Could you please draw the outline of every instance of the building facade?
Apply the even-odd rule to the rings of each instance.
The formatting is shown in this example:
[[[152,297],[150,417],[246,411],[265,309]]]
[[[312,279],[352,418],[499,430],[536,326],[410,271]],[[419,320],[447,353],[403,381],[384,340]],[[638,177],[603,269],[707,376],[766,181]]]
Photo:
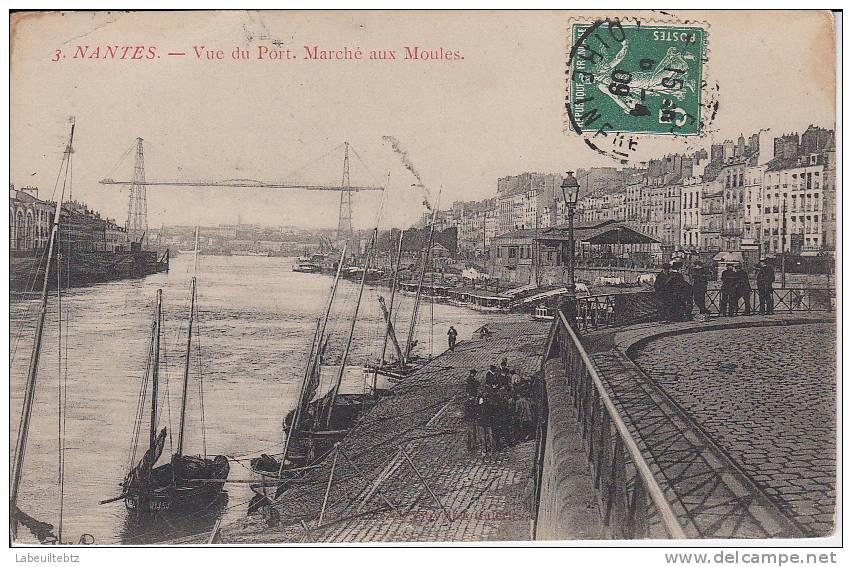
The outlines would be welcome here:
[[[63,203],[60,224],[60,240],[63,250],[71,250],[85,252],[112,251],[128,249],[126,228],[118,226],[112,219],[103,219],[99,213],[92,211],[83,203],[72,201]],[[48,244],[56,206],[54,202],[39,200],[38,195],[38,188],[26,187],[20,189],[10,186],[10,250],[19,253],[35,253],[45,248]]]

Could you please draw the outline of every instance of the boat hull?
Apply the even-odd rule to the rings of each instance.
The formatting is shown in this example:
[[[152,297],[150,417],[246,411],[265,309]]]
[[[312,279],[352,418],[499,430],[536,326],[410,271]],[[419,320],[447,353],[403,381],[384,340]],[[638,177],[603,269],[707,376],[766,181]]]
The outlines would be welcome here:
[[[226,457],[220,455],[212,459],[194,459],[194,462],[203,464],[190,475],[179,473],[175,474],[172,462],[152,470],[150,476],[146,481],[128,488],[124,499],[126,508],[135,516],[148,517],[167,512],[190,512],[203,509],[210,505],[221,493],[229,473],[230,466]]]

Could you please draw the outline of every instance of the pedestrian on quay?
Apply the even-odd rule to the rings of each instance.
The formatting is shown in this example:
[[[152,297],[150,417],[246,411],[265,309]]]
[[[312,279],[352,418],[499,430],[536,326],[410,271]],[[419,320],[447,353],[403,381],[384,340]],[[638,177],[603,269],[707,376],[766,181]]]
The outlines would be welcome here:
[[[686,290],[688,284],[679,270],[681,265],[678,262],[677,268],[669,271],[665,286],[665,301],[664,308],[666,321],[672,322],[681,321],[684,317],[684,310]]]
[[[464,415],[464,420],[467,427],[467,449],[469,453],[475,453],[479,446],[478,438],[479,418],[479,414],[480,384],[476,377],[476,369],[471,369],[465,384]]]
[[[465,395],[475,397],[479,395],[480,388],[480,383],[476,377],[477,371],[476,369],[470,369],[469,374],[466,380],[465,385]]]
[[[748,274],[741,263],[736,264],[736,297],[735,301],[737,306],[741,298],[743,301],[743,311],[744,315],[751,315],[751,297],[752,289]]]
[[[514,369],[510,369],[510,388],[513,393],[515,389],[522,380],[521,374]]]
[[[720,307],[720,316],[735,317],[738,310],[738,300],[736,296],[737,282],[737,274],[728,264],[721,274]]]
[[[775,271],[773,267],[769,266],[765,260],[760,260],[756,278],[759,302],[759,312],[762,314],[774,314],[774,309],[773,286],[775,279]]]
[[[448,339],[448,345],[450,352],[454,352],[455,347],[457,338],[457,332],[451,324],[447,333]]]
[[[489,366],[489,370],[486,372],[485,379],[485,386],[490,387],[498,384],[499,383],[497,366],[493,364]]]
[[[531,383],[523,378],[520,378],[516,384],[513,391],[514,397],[514,423],[515,429],[514,436],[517,441],[526,441],[533,437],[533,421],[532,390]]]
[[[654,284],[654,289],[656,294],[657,300],[661,314],[661,319],[666,320],[668,319],[670,307],[670,302],[668,286],[668,282],[671,276],[671,265],[668,263],[663,263],[661,272],[657,274]]]
[[[696,260],[691,267],[689,273],[692,286],[692,294],[693,300],[699,311],[699,319],[704,320],[707,314],[706,301],[706,294],[709,275],[701,260]]]
[[[503,383],[494,388],[494,399],[492,417],[493,419],[492,426],[494,433],[494,442],[496,451],[501,451],[510,446],[512,441],[511,434],[513,419],[512,403],[511,394],[508,388]]]
[[[498,377],[499,377],[499,383],[501,387],[511,388],[511,372],[508,366],[508,362],[506,357],[503,357],[500,365]]]
[[[486,454],[494,452],[496,448],[496,436],[495,425],[499,423],[499,402],[497,394],[497,384],[491,386],[485,385],[479,397],[479,414],[478,416],[482,441],[482,454]]]
[[[674,271],[677,275],[672,278],[677,284],[677,289],[675,293],[674,309],[677,320],[692,320],[693,298],[693,290],[688,278],[688,270],[686,266],[683,262],[676,262]]]

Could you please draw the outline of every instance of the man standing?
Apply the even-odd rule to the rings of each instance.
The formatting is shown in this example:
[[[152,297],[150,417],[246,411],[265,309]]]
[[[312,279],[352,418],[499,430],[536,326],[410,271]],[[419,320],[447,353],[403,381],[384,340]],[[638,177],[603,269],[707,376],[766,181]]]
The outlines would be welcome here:
[[[449,350],[453,352],[455,347],[457,336],[457,331],[451,325],[447,333]]]
[[[478,434],[477,429],[479,425],[479,399],[480,389],[478,380],[476,378],[476,369],[471,369],[465,385],[464,419],[467,427],[467,448],[469,453],[475,453],[478,447]]]
[[[738,303],[740,298],[743,298],[744,308],[744,315],[751,315],[751,286],[747,271],[744,268],[742,264],[737,264],[736,269],[736,274],[737,288],[735,301]]]
[[[671,276],[670,263],[663,263],[662,270],[656,277],[654,287],[658,301],[659,306],[661,313],[661,319],[668,320],[670,315],[671,309],[670,305],[671,301],[668,284]]]
[[[485,378],[485,386],[494,386],[498,384],[498,378],[497,367],[492,364],[489,369],[486,373]]]
[[[510,370],[508,366],[508,361],[506,357],[504,357],[501,362],[499,370],[499,375],[498,382],[501,387],[509,388],[511,385],[511,379]]]
[[[684,278],[677,269],[673,269],[668,274],[665,290],[666,298],[666,320],[670,322],[682,320],[684,313],[684,303],[685,290],[688,285]]]
[[[482,447],[481,451],[483,455],[492,452],[494,439],[493,435],[492,422],[493,395],[491,393],[492,387],[485,385],[478,397],[477,411],[476,409],[478,425],[481,431]]]
[[[511,445],[511,429],[513,417],[512,407],[512,402],[508,388],[501,383],[499,386],[493,389],[494,398],[493,410],[493,419],[492,426],[495,448],[497,451],[501,451]]]
[[[761,260],[757,272],[757,285],[759,301],[759,310],[761,314],[774,314],[774,309],[773,286],[775,279],[775,273],[774,268],[769,266],[765,260]]]
[[[721,293],[720,316],[735,316],[738,309],[738,303],[736,295],[737,281],[737,277],[735,272],[729,264],[721,274]]]
[[[696,260],[693,264],[689,273],[692,284],[692,292],[693,300],[699,310],[699,316],[706,316],[707,312],[706,305],[706,295],[708,279],[708,274],[701,260]]]

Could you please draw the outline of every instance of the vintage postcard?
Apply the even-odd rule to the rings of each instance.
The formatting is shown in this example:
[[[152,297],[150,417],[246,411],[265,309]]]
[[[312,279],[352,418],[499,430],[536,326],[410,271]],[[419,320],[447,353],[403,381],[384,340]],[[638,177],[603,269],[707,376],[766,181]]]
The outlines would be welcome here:
[[[840,222],[838,111],[840,14],[827,11],[283,11],[11,11],[10,15],[9,388],[10,544],[45,562],[40,544],[95,546],[406,543],[607,545],[694,544],[712,540],[824,546],[840,542],[838,325]]]

